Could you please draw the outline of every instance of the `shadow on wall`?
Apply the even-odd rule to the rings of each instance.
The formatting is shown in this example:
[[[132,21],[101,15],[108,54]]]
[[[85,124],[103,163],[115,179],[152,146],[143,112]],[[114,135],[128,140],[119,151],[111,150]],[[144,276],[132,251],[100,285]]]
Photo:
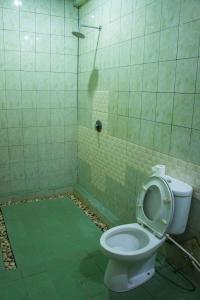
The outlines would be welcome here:
[[[98,85],[99,75],[99,71],[95,66],[90,75],[90,76],[88,84],[88,92],[90,96],[93,96],[95,91],[96,91]]]
[[[94,93],[96,90],[98,85],[99,75],[99,71],[97,67],[95,66],[96,62],[96,60],[98,48],[100,38],[101,30],[99,30],[98,34],[97,43],[96,45],[94,59],[92,72],[91,72],[88,84],[88,87],[89,95],[93,97]]]

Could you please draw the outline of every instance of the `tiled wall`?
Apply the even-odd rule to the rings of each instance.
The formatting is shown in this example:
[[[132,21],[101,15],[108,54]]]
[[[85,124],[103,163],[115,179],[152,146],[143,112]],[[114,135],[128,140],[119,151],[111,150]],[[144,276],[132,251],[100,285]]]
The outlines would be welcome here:
[[[192,184],[194,191],[194,196],[189,224],[189,228],[193,236],[199,237],[200,226],[192,221],[196,218],[196,211],[200,212],[200,79],[200,61],[199,57],[200,43],[200,1],[194,0],[91,0],[80,8],[80,23],[96,25],[103,25],[98,42],[98,31],[90,29],[86,31],[82,28],[86,35],[85,40],[80,40],[79,87],[79,115],[78,151],[79,161],[79,187],[86,190],[104,206],[108,208],[118,216],[121,222],[133,222],[135,218],[135,201],[142,183],[151,173],[151,166],[159,163],[166,165],[168,174]],[[97,134],[94,130],[94,124],[97,119],[103,120],[103,133]]]
[[[0,2],[0,201],[24,196],[45,195],[71,187],[76,179],[76,115],[77,107],[76,103],[77,81],[77,40],[71,36],[71,30],[77,27],[77,9],[73,7],[72,1],[68,0],[27,0],[17,1],[5,0]]]

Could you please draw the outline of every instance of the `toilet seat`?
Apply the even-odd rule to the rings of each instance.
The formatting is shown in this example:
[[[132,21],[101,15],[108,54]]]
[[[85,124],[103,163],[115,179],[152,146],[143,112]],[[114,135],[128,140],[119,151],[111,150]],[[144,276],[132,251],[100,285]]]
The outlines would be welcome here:
[[[166,178],[157,176],[152,176],[146,182],[143,186],[141,191],[137,200],[137,205],[136,212],[137,222],[141,225],[147,227],[156,237],[162,238],[167,231],[171,223],[173,215],[174,209],[174,199],[173,194],[170,188]]]

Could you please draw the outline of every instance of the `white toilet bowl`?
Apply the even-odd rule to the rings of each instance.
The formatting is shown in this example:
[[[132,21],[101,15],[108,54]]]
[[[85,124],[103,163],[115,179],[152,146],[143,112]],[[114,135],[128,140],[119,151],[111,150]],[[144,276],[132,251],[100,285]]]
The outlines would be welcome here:
[[[165,239],[166,233],[179,234],[184,232],[188,217],[192,192],[192,187],[180,181],[168,176],[161,177],[152,175],[142,187],[141,192],[137,200],[136,207],[136,215],[137,223],[121,225],[113,228],[103,233],[100,240],[100,244],[103,252],[109,259],[108,265],[105,274],[104,281],[107,287],[116,292],[123,292],[134,288],[140,285],[152,277],[155,271],[155,260],[157,249],[164,243]]]
[[[154,235],[137,223],[132,223],[114,227],[104,233],[99,241],[103,252],[110,259],[107,267],[104,279],[105,285],[110,289],[117,292],[121,292],[129,290],[136,287],[142,283],[150,279],[153,275],[155,271],[154,269],[155,255],[156,251],[166,239],[164,238],[160,239],[154,236]]]

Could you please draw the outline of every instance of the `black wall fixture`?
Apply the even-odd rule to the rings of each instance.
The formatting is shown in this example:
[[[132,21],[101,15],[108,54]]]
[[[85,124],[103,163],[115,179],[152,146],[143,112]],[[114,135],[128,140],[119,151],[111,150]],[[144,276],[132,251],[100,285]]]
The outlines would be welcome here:
[[[97,120],[95,124],[95,129],[98,131],[96,132],[101,132],[102,128],[102,124],[100,120]]]

